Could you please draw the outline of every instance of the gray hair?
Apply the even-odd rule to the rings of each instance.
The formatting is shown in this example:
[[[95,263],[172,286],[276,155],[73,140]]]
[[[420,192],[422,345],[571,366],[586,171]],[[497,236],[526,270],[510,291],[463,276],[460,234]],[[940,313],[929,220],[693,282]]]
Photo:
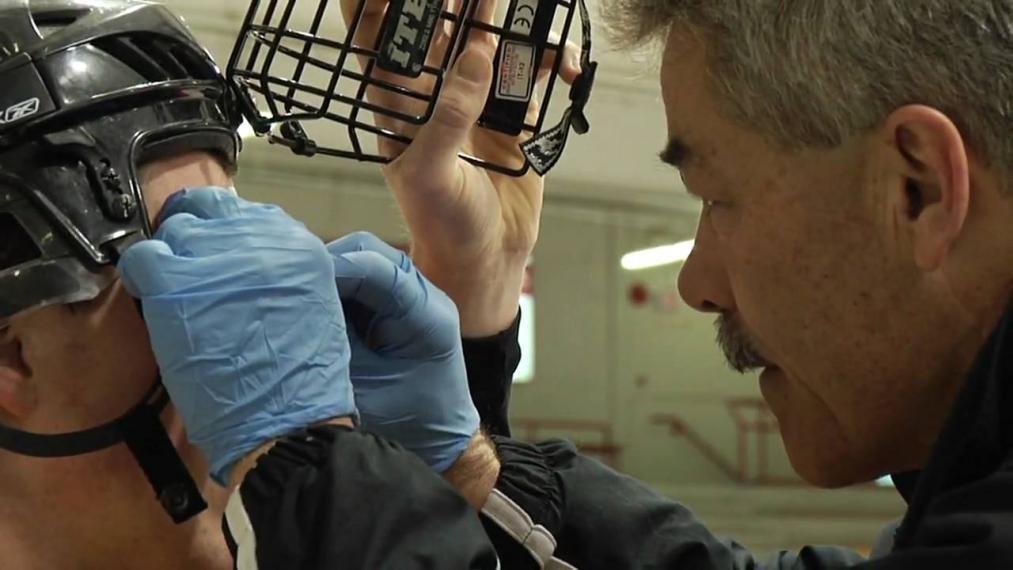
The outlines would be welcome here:
[[[955,122],[968,144],[1005,177],[1013,170],[1013,0],[606,0],[606,19],[617,42],[627,48],[663,38],[673,28],[698,34],[707,46],[709,72],[724,111],[731,117],[786,148],[835,147],[850,137],[875,127],[900,105],[923,104],[940,110]]]

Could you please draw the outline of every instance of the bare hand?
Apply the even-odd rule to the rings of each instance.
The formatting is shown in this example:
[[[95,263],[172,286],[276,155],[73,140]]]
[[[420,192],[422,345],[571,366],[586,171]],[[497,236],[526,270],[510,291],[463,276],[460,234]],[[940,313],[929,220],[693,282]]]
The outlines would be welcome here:
[[[410,133],[402,122],[394,129],[414,137],[413,143],[406,147],[388,139],[379,139],[380,152],[398,157],[384,168],[384,175],[401,208],[412,237],[412,257],[423,272],[455,301],[461,314],[462,334],[466,337],[490,336],[508,328],[517,314],[525,267],[537,240],[543,200],[544,180],[534,172],[515,178],[481,169],[459,158],[461,152],[484,157],[495,157],[499,163],[521,166],[520,139],[477,127],[492,80],[492,64],[496,49],[495,39],[486,33],[474,33],[467,48],[447,76],[432,120]],[[387,4],[387,0],[367,0],[355,44],[371,45],[380,27]],[[371,102],[413,115],[421,111],[408,99],[378,88],[367,91]],[[375,70],[373,76],[426,93],[432,90],[432,76],[411,79]],[[559,76],[569,84],[581,73],[576,46],[567,45]],[[439,26],[430,53],[430,64],[437,65],[449,46],[450,36]],[[489,21],[495,9],[495,0],[484,0],[478,9],[478,17]],[[352,18],[360,0],[342,0],[346,23]],[[557,55],[548,49],[542,65],[543,73],[552,66]],[[533,100],[529,108],[529,119],[538,117],[540,103]],[[386,119],[376,114],[378,125]]]

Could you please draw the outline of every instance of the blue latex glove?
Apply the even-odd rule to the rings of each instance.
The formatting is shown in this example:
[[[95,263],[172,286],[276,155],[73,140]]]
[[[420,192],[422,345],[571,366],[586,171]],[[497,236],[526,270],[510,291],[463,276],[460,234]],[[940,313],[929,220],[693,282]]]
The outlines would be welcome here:
[[[479,416],[470,396],[463,353],[458,312],[454,303],[418,271],[408,256],[369,234],[357,233],[329,245],[328,249],[334,257],[335,274],[345,309],[349,339],[352,349],[351,376],[361,420],[365,429],[397,442],[418,455],[431,467],[441,473],[450,468],[468,447],[479,426]]]
[[[177,194],[166,203],[163,222],[153,238],[128,248],[118,267],[127,290],[141,301],[154,352],[166,387],[185,424],[190,440],[206,454],[214,480],[226,485],[236,463],[248,453],[271,440],[313,424],[354,413],[354,398],[349,379],[349,350],[340,301],[334,285],[333,261],[321,241],[278,207],[247,202],[225,189],[201,188]]]

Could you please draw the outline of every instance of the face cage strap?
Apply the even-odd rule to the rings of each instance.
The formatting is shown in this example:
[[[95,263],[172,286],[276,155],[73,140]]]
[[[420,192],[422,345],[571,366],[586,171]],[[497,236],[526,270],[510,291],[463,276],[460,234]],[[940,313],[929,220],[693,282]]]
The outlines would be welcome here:
[[[143,400],[125,415],[104,425],[78,432],[48,435],[31,433],[0,425],[0,448],[22,455],[40,458],[56,458],[82,455],[106,449],[124,441],[135,457],[155,491],[157,499],[176,524],[183,523],[206,509],[207,505],[160,421],[159,414],[169,402],[168,395],[159,381]]]
[[[565,149],[571,128],[578,134],[586,134],[591,128],[585,113],[586,106],[590,99],[596,76],[598,63],[591,60],[592,32],[589,14],[585,0],[576,0],[579,6],[582,28],[582,49],[581,60],[582,72],[572,85],[570,93],[571,106],[565,111],[560,123],[556,126],[539,134],[521,145],[521,149],[533,169],[543,177],[557,164]],[[559,62],[557,57],[557,72]]]

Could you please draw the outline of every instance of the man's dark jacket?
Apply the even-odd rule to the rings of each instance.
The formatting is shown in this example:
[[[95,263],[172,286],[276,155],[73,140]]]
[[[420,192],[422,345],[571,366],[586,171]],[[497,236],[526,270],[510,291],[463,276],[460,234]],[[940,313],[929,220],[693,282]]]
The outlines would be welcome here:
[[[365,433],[339,428],[315,428],[286,438],[261,460],[232,499],[224,525],[238,568],[283,569],[539,569],[804,570],[851,568],[866,570],[936,569],[1013,570],[1013,396],[1009,387],[1013,364],[1011,317],[1005,317],[980,353],[925,470],[894,476],[910,507],[885,556],[868,561],[849,549],[815,545],[760,561],[733,541],[716,537],[685,507],[581,454],[569,443],[557,440],[534,445],[510,440],[507,416],[511,377],[518,361],[517,324],[497,337],[466,342],[466,357],[473,397],[498,449],[503,469],[495,491],[480,516],[447,484],[403,448]]]

